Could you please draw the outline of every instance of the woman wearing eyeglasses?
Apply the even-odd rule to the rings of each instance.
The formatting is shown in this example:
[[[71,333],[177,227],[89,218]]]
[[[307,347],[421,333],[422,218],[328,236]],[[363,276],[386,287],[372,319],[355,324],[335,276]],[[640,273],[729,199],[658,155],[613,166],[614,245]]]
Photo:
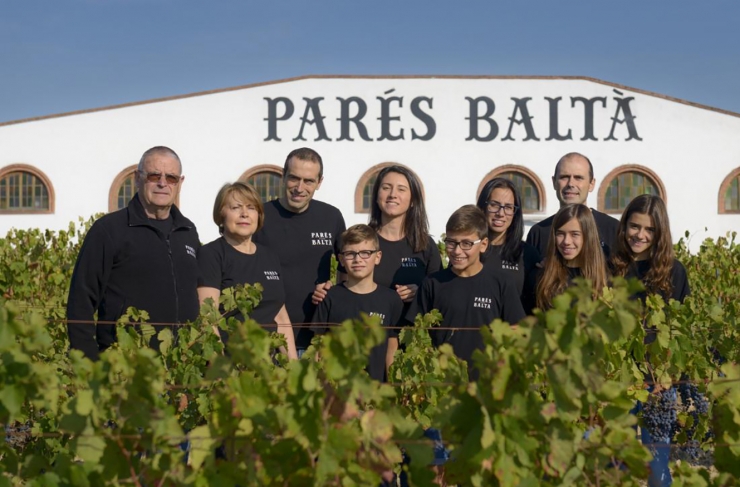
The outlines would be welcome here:
[[[201,247],[198,253],[199,276],[197,292],[201,303],[210,297],[217,304],[223,290],[239,284],[252,284],[259,283],[263,287],[262,298],[249,317],[260,324],[277,324],[277,331],[286,337],[288,358],[297,358],[293,329],[285,307],[285,296],[279,259],[271,250],[252,241],[252,235],[262,227],[264,220],[263,206],[259,195],[253,187],[243,182],[236,182],[222,186],[214,203],[213,218],[222,236],[218,239]],[[241,320],[245,319],[239,312],[232,315]],[[220,333],[221,339],[228,339],[221,330],[213,330]]]
[[[496,275],[513,282],[527,312],[526,303],[533,301],[534,291],[533,286],[534,282],[533,275],[536,271],[536,266],[541,260],[541,256],[535,247],[523,241],[523,223],[521,199],[515,186],[510,180],[503,178],[494,178],[486,183],[478,198],[477,205],[487,216],[489,245],[482,257],[485,268],[493,271]]]

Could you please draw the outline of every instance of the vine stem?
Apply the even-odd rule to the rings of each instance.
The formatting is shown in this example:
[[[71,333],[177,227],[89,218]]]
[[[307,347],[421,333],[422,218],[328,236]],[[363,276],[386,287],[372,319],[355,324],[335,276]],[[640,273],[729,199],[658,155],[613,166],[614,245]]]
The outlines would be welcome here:
[[[132,480],[134,484],[138,487],[143,487],[141,483],[139,482],[137,474],[131,461],[131,455],[129,451],[125,449],[119,437],[116,437],[116,441],[121,451],[125,458],[130,470]]]

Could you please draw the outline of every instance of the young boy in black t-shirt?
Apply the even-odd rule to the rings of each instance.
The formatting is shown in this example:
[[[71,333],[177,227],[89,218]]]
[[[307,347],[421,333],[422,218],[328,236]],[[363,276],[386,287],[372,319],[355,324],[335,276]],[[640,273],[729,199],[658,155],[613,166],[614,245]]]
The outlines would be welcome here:
[[[382,257],[376,232],[369,225],[359,224],[351,227],[341,234],[339,258],[347,273],[347,280],[329,289],[325,298],[318,306],[313,317],[313,323],[325,325],[329,323],[340,323],[345,320],[358,318],[361,313],[380,317],[381,326],[397,326],[402,318],[403,303],[397,293],[389,288],[377,285],[374,281],[374,269]],[[383,381],[393,357],[387,357],[387,341],[371,350],[368,372],[373,379]],[[388,330],[388,340],[397,340],[397,330]],[[329,329],[325,326],[312,328],[317,334],[326,333]]]
[[[448,268],[428,276],[424,281],[417,295],[416,305],[410,309],[407,318],[412,321],[417,313],[427,313],[436,308],[443,316],[442,327],[467,328],[471,330],[429,330],[434,346],[450,342],[456,355],[468,363],[469,377],[473,380],[479,375],[472,367],[471,359],[474,350],[483,348],[482,339],[479,328],[499,318],[516,325],[525,316],[519,296],[513,281],[498,279],[492,272],[483,272],[481,257],[488,245],[488,229],[485,215],[474,205],[466,205],[455,211],[446,224],[445,246],[449,262]]]

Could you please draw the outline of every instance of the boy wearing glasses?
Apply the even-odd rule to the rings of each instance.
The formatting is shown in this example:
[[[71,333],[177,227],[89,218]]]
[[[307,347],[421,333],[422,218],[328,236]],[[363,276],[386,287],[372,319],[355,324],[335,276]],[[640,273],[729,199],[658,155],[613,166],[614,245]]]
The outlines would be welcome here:
[[[401,322],[403,303],[397,293],[389,288],[377,285],[374,281],[374,271],[382,257],[376,232],[369,225],[359,224],[352,226],[341,234],[339,242],[340,246],[339,259],[347,274],[347,280],[328,289],[326,297],[318,306],[313,317],[313,323],[323,325],[312,329],[319,335],[328,332],[327,324],[340,323],[348,319],[359,318],[362,312],[370,316],[378,316],[382,327],[396,326]],[[392,363],[393,357],[387,355],[388,341],[395,340],[397,345],[397,330],[388,330],[388,340],[371,351],[368,372],[373,379],[380,381],[385,380],[387,367]]]
[[[423,283],[417,295],[416,305],[411,308],[407,317],[412,321],[417,313],[427,313],[434,309],[439,310],[443,317],[441,328],[467,328],[462,330],[430,329],[431,340],[435,346],[450,342],[456,355],[467,362],[470,379],[474,380],[478,375],[471,362],[474,350],[482,348],[482,340],[479,329],[498,318],[513,324],[518,323],[525,315],[515,286],[509,279],[500,279],[491,272],[484,272],[481,257],[488,247],[488,228],[485,215],[476,205],[466,205],[455,211],[448,221],[446,227],[445,247],[449,262],[448,268],[428,276]]]

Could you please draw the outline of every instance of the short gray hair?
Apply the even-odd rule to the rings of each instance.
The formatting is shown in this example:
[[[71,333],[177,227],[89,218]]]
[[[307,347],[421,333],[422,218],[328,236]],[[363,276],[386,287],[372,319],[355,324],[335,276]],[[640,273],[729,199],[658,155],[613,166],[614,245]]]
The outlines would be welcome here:
[[[179,157],[175,151],[165,146],[156,146],[151,148],[144,152],[139,161],[137,171],[142,172],[144,168],[144,165],[148,157],[157,154],[163,154],[174,158],[178,162],[180,169],[180,173],[182,173],[182,164]]]

